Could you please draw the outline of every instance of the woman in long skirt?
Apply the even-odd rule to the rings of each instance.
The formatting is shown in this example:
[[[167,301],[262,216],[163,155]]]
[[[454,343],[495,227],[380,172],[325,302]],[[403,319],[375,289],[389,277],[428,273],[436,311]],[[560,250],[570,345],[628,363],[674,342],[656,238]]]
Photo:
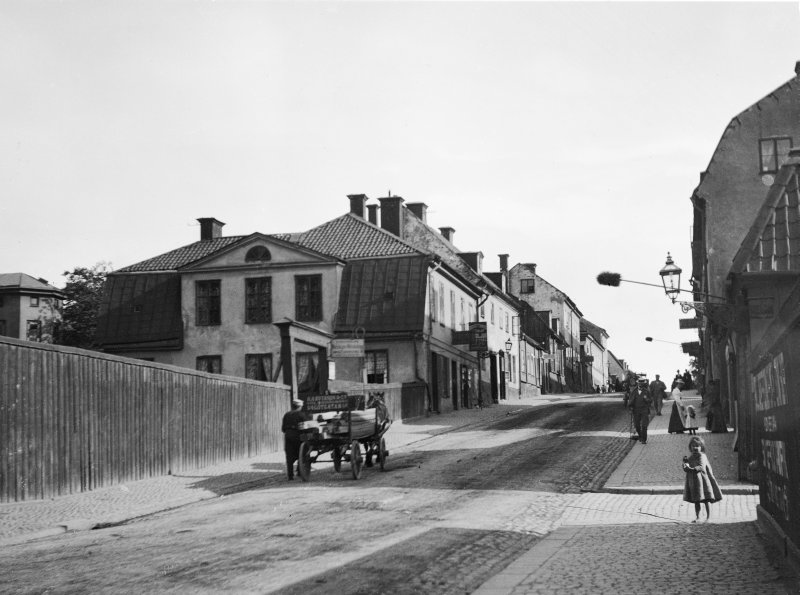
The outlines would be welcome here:
[[[686,429],[684,424],[685,414],[685,406],[682,399],[681,387],[683,386],[683,380],[676,380],[676,385],[671,394],[673,402],[668,428],[668,433],[683,433]]]

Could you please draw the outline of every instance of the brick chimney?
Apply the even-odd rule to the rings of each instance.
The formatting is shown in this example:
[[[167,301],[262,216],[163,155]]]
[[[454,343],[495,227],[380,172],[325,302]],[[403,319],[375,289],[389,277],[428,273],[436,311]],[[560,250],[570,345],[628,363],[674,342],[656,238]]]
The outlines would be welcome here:
[[[380,226],[385,230],[401,238],[403,237],[403,198],[399,196],[388,196],[390,197],[379,198],[381,213],[381,221]]]
[[[507,254],[501,254],[497,256],[499,256],[500,270],[502,272],[507,272],[508,270],[508,261],[509,255]]]
[[[458,254],[471,268],[479,274],[483,274],[482,268],[482,264],[483,256],[482,252],[463,252]]]
[[[196,220],[200,223],[201,229],[201,241],[213,240],[222,236],[221,230],[225,223],[221,222],[214,218],[199,218]]]
[[[451,227],[441,227],[439,229],[442,236],[448,241],[452,243],[454,235],[455,229]]]
[[[795,67],[795,72],[797,76],[800,76],[800,61],[797,61]]]
[[[367,205],[368,215],[368,221],[374,225],[378,225],[378,205],[374,204],[369,204],[371,205]]]
[[[414,203],[407,203],[406,207],[418,218],[424,223],[427,223],[427,219],[426,215],[427,211],[427,204],[420,202],[416,202]]]
[[[355,215],[363,219],[365,216],[365,204],[368,197],[364,194],[353,194],[347,196],[350,202],[350,213]]]

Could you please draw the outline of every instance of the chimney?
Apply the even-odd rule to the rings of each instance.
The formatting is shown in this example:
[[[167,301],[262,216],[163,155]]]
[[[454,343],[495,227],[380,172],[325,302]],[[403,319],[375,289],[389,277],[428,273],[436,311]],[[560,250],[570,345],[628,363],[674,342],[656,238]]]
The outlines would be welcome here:
[[[451,227],[441,227],[439,229],[443,237],[448,241],[452,243],[454,235],[455,229]]]
[[[500,271],[503,272],[507,272],[508,270],[508,259],[509,255],[507,254],[500,254],[499,257],[500,267]]]
[[[368,197],[364,194],[353,194],[347,196],[350,201],[350,213],[355,215],[363,219],[365,215],[365,204]]]
[[[412,213],[424,223],[427,223],[427,219],[426,215],[427,209],[427,204],[419,202],[409,203],[406,206]]]
[[[459,256],[475,271],[479,274],[482,274],[482,264],[483,254],[480,252],[469,252],[467,253],[459,253]]]
[[[399,196],[388,196],[390,197],[379,198],[381,213],[381,228],[401,238],[403,237],[403,198]]]
[[[800,76],[800,61],[797,61],[795,67],[795,74],[798,76]]]
[[[221,222],[214,218],[199,218],[196,220],[200,223],[201,229],[201,241],[213,240],[222,236],[221,231],[225,223]]]
[[[374,204],[369,204],[371,205],[367,205],[368,214],[368,218],[369,222],[375,225],[378,225],[378,205]]]

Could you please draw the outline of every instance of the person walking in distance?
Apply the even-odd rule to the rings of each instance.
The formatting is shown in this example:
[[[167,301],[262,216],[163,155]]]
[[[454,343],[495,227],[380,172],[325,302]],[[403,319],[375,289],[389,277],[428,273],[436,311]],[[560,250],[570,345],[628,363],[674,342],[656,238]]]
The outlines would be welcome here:
[[[723,500],[723,496],[705,453],[705,445],[701,437],[694,436],[689,442],[690,456],[683,456],[683,469],[686,475],[683,497],[684,501],[694,503],[696,518],[693,522],[698,522],[700,518],[701,504],[704,504],[706,513],[706,521],[710,520],[710,504]]]
[[[670,418],[668,425],[668,433],[683,433],[686,429],[684,424],[685,416],[685,406],[683,402],[681,389],[683,385],[683,379],[679,380],[676,380],[676,385],[673,389],[671,395],[673,402]]]
[[[640,378],[637,382],[637,386],[631,395],[630,404],[633,414],[634,426],[640,441],[643,445],[647,443],[647,433],[650,417],[652,398],[649,391],[647,378]]]
[[[662,415],[663,400],[664,400],[666,392],[666,386],[664,382],[660,380],[660,374],[655,374],[655,380],[650,383],[650,391],[653,401],[653,405],[656,415]]]
[[[300,422],[304,421],[309,417],[302,409],[304,402],[299,399],[293,399],[290,411],[284,414],[282,421],[282,431],[284,434],[284,448],[285,452],[287,476],[290,481],[294,479],[294,463],[299,459],[299,451],[301,442],[299,426]]]

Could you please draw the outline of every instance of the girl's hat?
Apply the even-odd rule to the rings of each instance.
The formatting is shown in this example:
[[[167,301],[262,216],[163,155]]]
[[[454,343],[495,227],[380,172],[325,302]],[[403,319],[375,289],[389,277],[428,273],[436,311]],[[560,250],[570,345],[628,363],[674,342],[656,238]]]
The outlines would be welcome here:
[[[675,383],[676,382],[678,384],[684,384],[684,381],[681,379],[676,379]]]

